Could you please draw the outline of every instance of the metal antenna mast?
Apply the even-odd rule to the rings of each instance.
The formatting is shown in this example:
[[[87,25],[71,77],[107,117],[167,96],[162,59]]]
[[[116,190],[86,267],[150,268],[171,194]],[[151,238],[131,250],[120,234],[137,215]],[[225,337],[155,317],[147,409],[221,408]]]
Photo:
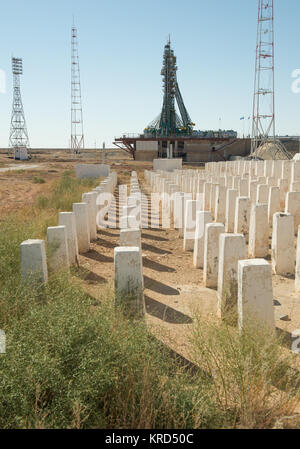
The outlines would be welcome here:
[[[21,97],[20,82],[20,77],[23,73],[23,67],[21,58],[16,58],[12,57],[13,88],[13,102],[12,111],[10,132],[9,141],[9,155],[14,149],[14,151],[21,148],[26,148],[28,151],[30,146],[29,141],[26,124],[22,101]]]
[[[78,50],[77,29],[73,22],[72,30],[71,53],[71,152],[75,154],[79,154],[84,147],[83,119],[82,108],[81,89],[80,76],[79,59]]]
[[[252,135],[251,148],[251,153],[256,156],[257,148],[268,141],[275,142],[275,110],[274,87],[274,11],[273,0],[259,0],[258,11],[257,41],[256,48],[255,79],[254,86],[253,109]]]

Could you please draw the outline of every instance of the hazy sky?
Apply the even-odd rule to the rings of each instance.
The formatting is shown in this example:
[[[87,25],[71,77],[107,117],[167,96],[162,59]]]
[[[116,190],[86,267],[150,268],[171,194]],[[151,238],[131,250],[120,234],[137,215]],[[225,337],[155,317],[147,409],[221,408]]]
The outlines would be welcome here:
[[[98,147],[104,140],[109,147],[115,136],[125,133],[139,133],[159,114],[162,102],[162,89],[161,70],[163,49],[169,33],[178,63],[177,77],[186,106],[197,129],[217,129],[221,117],[221,128],[243,131],[242,116],[248,117],[251,113],[252,105],[258,0],[21,0],[8,1],[2,0],[0,15],[0,69],[6,73],[6,93],[0,93],[0,148],[8,145],[12,97],[11,55],[23,58],[24,74],[21,80],[22,95],[31,147],[67,147],[70,139],[70,47],[72,19],[73,13],[78,31],[83,103],[84,127],[86,147],[94,147],[96,140]],[[291,93],[292,71],[300,67],[300,30],[299,26],[300,0],[274,0],[275,7],[276,69],[276,121],[278,134],[300,134],[300,94]],[[246,119],[244,126],[247,133],[249,123]]]

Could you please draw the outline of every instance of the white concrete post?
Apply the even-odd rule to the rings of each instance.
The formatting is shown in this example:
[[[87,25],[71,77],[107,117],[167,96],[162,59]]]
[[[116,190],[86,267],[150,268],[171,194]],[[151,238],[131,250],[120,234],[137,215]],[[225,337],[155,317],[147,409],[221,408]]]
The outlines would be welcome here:
[[[225,186],[226,184],[227,189],[233,189],[233,177],[231,176],[226,176],[226,181]]]
[[[204,245],[206,224],[212,222],[212,216],[210,212],[206,211],[198,211],[196,214],[196,222],[195,239],[194,246],[193,263],[196,268],[203,268],[204,258]]]
[[[135,227],[133,228],[141,227],[142,209],[142,199],[141,194],[135,194],[137,195],[128,197],[127,205],[129,209],[128,210],[128,216],[133,216],[136,218],[130,222],[128,221],[128,226],[126,227]],[[168,217],[170,210],[169,195],[165,192],[164,197],[168,199],[167,204],[165,204],[165,208],[163,206],[163,214],[165,209]],[[164,203],[161,205],[164,206]]]
[[[220,186],[221,186],[225,187],[226,185],[226,180],[224,176],[222,176],[221,178],[220,176],[218,183],[219,181]]]
[[[286,207],[285,212],[288,213],[292,214],[294,218],[294,222],[295,232],[297,232],[298,227],[300,224],[300,192],[288,192],[286,196]]]
[[[273,164],[272,177],[278,178],[277,179],[281,177],[282,173],[283,161],[281,160],[273,160]]]
[[[292,163],[291,178],[291,183],[299,182],[300,180],[300,161],[295,161]]]
[[[132,208],[126,205],[121,207],[121,213],[119,217],[119,225],[120,229],[127,229],[128,225],[128,217]]]
[[[97,194],[96,197],[94,192],[90,192],[82,194],[82,202],[83,202],[87,203],[88,207],[88,217],[90,236],[90,240],[95,240],[97,239],[96,218],[97,213],[96,208],[96,202]]]
[[[246,237],[246,242],[248,242],[249,227],[250,211],[250,201],[248,197],[237,197],[236,200],[235,216],[235,220],[234,233],[237,234],[242,234]]]
[[[255,180],[251,180],[250,182],[249,195],[251,203],[256,203],[257,197],[257,190],[258,182]]]
[[[239,188],[240,176],[234,176],[233,181],[233,188],[239,190]]]
[[[215,217],[217,222],[225,224],[226,201],[226,187],[219,185],[218,184],[216,189],[215,206]]]
[[[174,196],[173,204],[173,208],[174,228],[177,229],[182,229],[184,220],[183,212],[184,206],[184,193],[182,192],[176,192]]]
[[[69,268],[69,259],[67,241],[67,234],[65,226],[56,226],[54,227],[48,227],[47,232],[47,247],[48,263],[49,269],[53,272],[63,269]]]
[[[278,186],[280,190],[280,206],[281,210],[285,210],[285,205],[286,195],[289,190],[289,183],[288,179],[279,179],[278,182]]]
[[[272,160],[265,160],[264,163],[264,176],[266,177],[270,177],[272,176],[273,162]]]
[[[256,202],[259,203],[268,204],[269,188],[269,186],[265,184],[259,184],[257,187],[257,197]]]
[[[296,261],[295,280],[295,290],[296,292],[300,292],[300,226],[298,226],[297,244],[296,257]]]
[[[269,231],[268,212],[268,208],[267,204],[252,204],[250,216],[249,235],[249,244],[248,249],[249,257],[258,258],[263,258],[268,256],[269,252]]]
[[[187,206],[187,202],[190,200],[192,200],[192,195],[189,193],[184,193],[182,198],[180,198],[181,203],[180,208],[182,216],[181,221],[181,226],[179,229],[179,235],[180,237],[184,237],[185,222],[186,210]]]
[[[120,234],[120,246],[127,246],[127,247],[131,246],[138,247],[141,249],[141,230],[137,228],[135,229],[130,228],[126,229],[121,229]]]
[[[289,161],[285,161],[285,159],[282,164],[282,171],[281,178],[288,180],[291,178],[291,174],[292,166],[293,162],[288,160]]]
[[[86,203],[73,203],[73,210],[75,217],[76,230],[78,245],[78,249],[79,253],[84,253],[89,251],[90,247],[90,234],[89,230],[88,211],[88,207]]]
[[[262,176],[261,176],[257,178],[258,185],[267,185],[266,182],[266,178]]]
[[[116,247],[114,250],[114,279],[115,303],[122,306],[125,314],[137,317],[143,317],[145,314],[145,306],[143,290],[143,285],[141,257],[141,251],[139,247]]]
[[[289,189],[289,191],[294,192],[300,192],[300,183],[298,180],[297,182],[291,183]]]
[[[194,249],[195,232],[196,224],[196,212],[200,210],[201,203],[199,201],[195,200],[188,200],[186,203],[185,217],[184,230],[184,243],[183,247],[185,251],[190,251]]]
[[[225,223],[225,229],[227,233],[231,233],[234,232],[235,215],[236,201],[236,200],[238,196],[238,190],[236,189],[228,189],[227,191],[226,198],[226,202]]]
[[[252,259],[250,260],[240,260],[238,263],[238,323],[240,331],[250,326],[250,329],[256,325],[265,327],[269,331],[275,331],[275,323],[273,299],[272,274],[271,267],[269,263],[263,259]]]
[[[97,239],[97,215],[98,211],[97,198],[99,193],[96,192],[92,190],[92,191],[88,193],[90,193],[92,197],[91,202],[94,208],[93,213],[94,217],[94,221],[96,225],[95,227],[96,235],[95,239]]]
[[[274,186],[278,187],[277,186],[278,181],[277,178],[274,177],[271,177],[267,178],[267,185],[270,187]]]
[[[256,161],[256,170],[255,172],[256,176],[264,176],[264,161]]]
[[[78,260],[78,247],[77,236],[76,231],[75,216],[73,212],[59,212],[59,226],[65,226],[66,228],[67,240],[69,260],[70,265],[76,264]]]
[[[127,185],[125,184],[121,184],[123,185],[119,185],[119,208],[126,205],[127,203],[127,196],[128,198],[127,191]]]
[[[239,196],[242,197],[248,197],[249,193],[249,183],[247,179],[240,179],[239,184]]]
[[[221,234],[219,238],[219,255],[218,278],[218,313],[221,318],[225,318],[228,313],[228,315],[237,311],[237,270],[238,261],[247,258],[246,253],[246,244],[245,237],[241,234]]]
[[[46,257],[45,244],[44,240],[32,239],[28,239],[30,240],[23,241],[20,246],[21,266],[21,277],[23,282],[28,282],[33,284],[38,283],[46,283],[48,280],[48,274]]]
[[[219,252],[219,235],[225,232],[225,226],[221,223],[208,223],[205,228],[204,251],[204,265],[203,278],[204,286],[208,288],[217,288],[218,284],[218,274]]]
[[[286,213],[275,213],[273,217],[272,249],[272,264],[273,272],[280,275],[295,274],[295,265],[294,232],[294,224],[293,215]]]
[[[216,183],[212,183],[211,191],[210,204],[210,210],[212,214],[212,217],[215,218],[215,211],[216,193],[217,185],[220,185]]]
[[[205,182],[204,185],[204,210],[206,211],[210,211],[210,206],[211,190],[212,184],[209,182]]]
[[[268,208],[268,212],[269,224],[272,225],[273,221],[273,217],[274,213],[279,212],[280,212],[280,192],[279,187],[270,187],[269,194]]]
[[[179,189],[177,185],[173,184],[171,184],[169,189],[170,201],[170,209],[171,215],[174,215],[174,204],[175,196],[179,191]],[[144,207],[144,202],[142,203],[143,207]],[[148,210],[147,211],[148,213]]]

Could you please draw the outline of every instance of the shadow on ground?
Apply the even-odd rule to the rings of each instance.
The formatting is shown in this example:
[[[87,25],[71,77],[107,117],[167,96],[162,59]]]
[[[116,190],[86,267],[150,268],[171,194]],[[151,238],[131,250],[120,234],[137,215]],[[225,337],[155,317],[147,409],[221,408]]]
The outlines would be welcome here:
[[[149,296],[145,295],[145,301],[146,309],[147,313],[166,322],[174,324],[192,324],[192,318],[175,309],[149,297]]]

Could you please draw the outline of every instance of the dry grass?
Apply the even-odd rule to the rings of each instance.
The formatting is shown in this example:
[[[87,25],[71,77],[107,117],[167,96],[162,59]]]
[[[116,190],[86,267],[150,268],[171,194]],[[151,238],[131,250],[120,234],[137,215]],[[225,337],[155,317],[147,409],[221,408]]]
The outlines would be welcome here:
[[[204,317],[197,317],[192,342],[195,359],[199,365],[212,377],[211,388],[219,408],[230,418],[228,423],[228,427],[249,428],[268,428],[273,426],[280,417],[293,414],[295,409],[299,402],[299,389],[300,373],[291,369],[293,362],[293,356],[282,349],[282,341],[269,331],[253,322],[244,331],[242,335],[238,333],[237,329],[225,323],[213,324],[206,324]]]
[[[290,368],[294,360],[283,352],[279,340],[262,329],[250,328],[240,336],[235,328],[224,324],[206,323],[205,317],[196,317],[191,345],[196,363],[202,369],[194,373],[184,369],[149,332],[144,322],[126,319],[122,311],[113,307],[112,292],[105,291],[97,303],[64,273],[51,278],[45,288],[32,288],[20,283],[19,244],[27,238],[44,238],[47,226],[57,224],[57,211],[71,209],[72,203],[80,200],[81,194],[93,186],[94,181],[78,181],[67,171],[46,196],[39,197],[35,207],[10,216],[0,223],[0,327],[7,332],[7,354],[0,357],[0,428],[253,428],[273,428],[285,416],[293,414],[299,399],[299,374]]]

